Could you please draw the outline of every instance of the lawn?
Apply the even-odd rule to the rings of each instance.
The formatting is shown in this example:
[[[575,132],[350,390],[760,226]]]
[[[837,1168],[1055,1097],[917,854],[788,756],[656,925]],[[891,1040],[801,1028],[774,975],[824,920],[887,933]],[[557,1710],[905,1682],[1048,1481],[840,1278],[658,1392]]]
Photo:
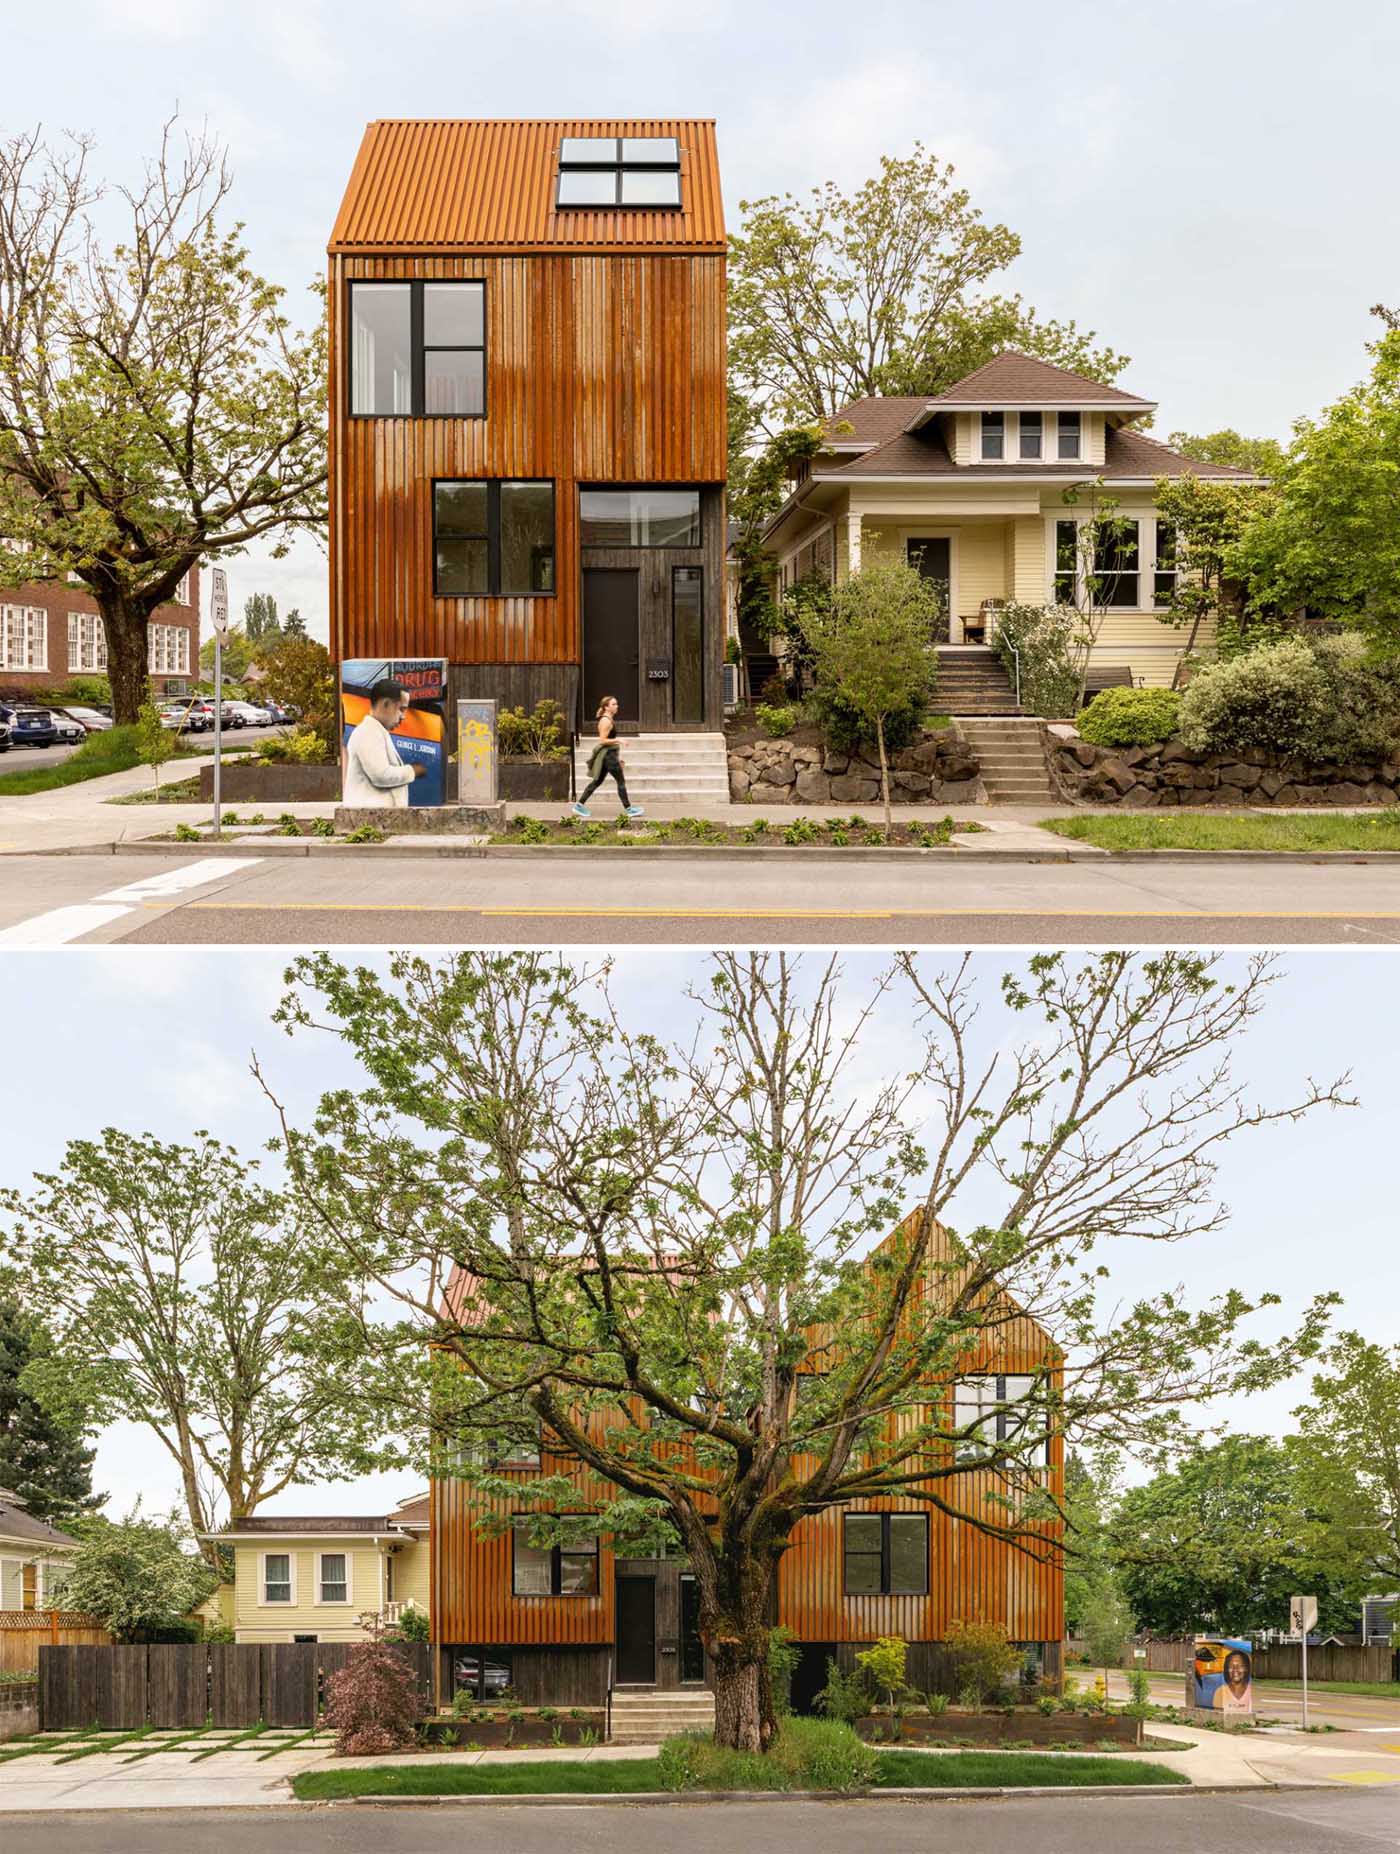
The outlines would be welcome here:
[[[1308,1693],[1348,1694],[1400,1700],[1400,1682],[1326,1681],[1309,1678]],[[1257,1678],[1255,1684],[1263,1688],[1284,1689],[1301,1694],[1301,1681],[1296,1679]]]
[[[66,759],[53,764],[0,773],[0,796],[26,796],[57,789],[109,774],[129,770],[140,763],[136,748],[136,729],[128,727],[117,727],[92,734]],[[193,757],[195,749],[177,747],[176,758]]]
[[[302,1772],[291,1780],[298,1800],[324,1801],[363,1795],[475,1795],[660,1793],[664,1788],[659,1758],[618,1760],[575,1760],[545,1763],[458,1766],[443,1764]],[[876,1788],[1081,1787],[1088,1785],[1177,1785],[1188,1781],[1182,1773],[1148,1761],[1112,1756],[1058,1757],[1041,1753],[973,1751],[941,1754],[895,1751],[881,1753]]]
[[[1170,813],[1075,817],[1041,820],[1041,828],[1065,838],[1110,850],[1144,850],[1383,851],[1400,851],[1400,808],[1356,815],[1252,813],[1241,815]]]

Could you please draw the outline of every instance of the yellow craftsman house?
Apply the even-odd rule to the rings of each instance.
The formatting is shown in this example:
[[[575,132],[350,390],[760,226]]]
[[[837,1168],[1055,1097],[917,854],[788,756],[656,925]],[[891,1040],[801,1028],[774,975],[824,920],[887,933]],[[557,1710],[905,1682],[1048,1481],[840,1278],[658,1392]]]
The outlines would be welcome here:
[[[211,1537],[233,1551],[234,1573],[231,1620],[237,1642],[346,1641],[365,1637],[368,1619],[396,1624],[410,1607],[429,1612],[429,1496],[424,1491],[386,1515],[312,1516],[260,1515],[248,1518]]]
[[[14,1492],[0,1488],[0,1612],[47,1610],[61,1606],[63,1588],[79,1547],[77,1541],[47,1522],[31,1516]]]
[[[764,543],[777,562],[780,590],[819,570],[839,581],[873,555],[896,554],[941,584],[946,594],[950,647],[983,645],[993,638],[999,602],[1084,604],[1085,564],[1076,543],[1076,523],[1092,516],[1096,497],[1115,520],[1111,554],[1090,567],[1106,609],[1089,667],[1126,669],[1134,683],[1170,685],[1187,639],[1158,620],[1170,599],[1177,572],[1173,534],[1154,509],[1155,481],[1187,474],[1241,482],[1257,481],[1247,473],[1183,457],[1139,429],[1156,403],[1011,351],[1000,355],[936,397],[870,397],[846,406],[830,421],[826,446],[812,459],[766,530]],[[1209,652],[1214,637],[1202,626],[1194,649]]]

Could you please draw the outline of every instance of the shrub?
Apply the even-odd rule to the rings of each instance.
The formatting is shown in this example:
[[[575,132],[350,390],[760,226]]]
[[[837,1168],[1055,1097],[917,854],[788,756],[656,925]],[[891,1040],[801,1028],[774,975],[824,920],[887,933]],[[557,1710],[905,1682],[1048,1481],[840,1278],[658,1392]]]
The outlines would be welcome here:
[[[336,1749],[341,1755],[376,1756],[413,1745],[419,1708],[413,1673],[403,1658],[381,1639],[353,1644],[344,1667],[328,1676],[325,1723],[336,1735]]]
[[[779,1717],[791,1714],[791,1684],[799,1663],[801,1651],[792,1631],[783,1624],[769,1630],[766,1658],[774,1711]]]
[[[402,1608],[398,1622],[393,1625],[389,1632],[389,1639],[407,1643],[421,1643],[429,1640],[429,1618],[427,1612],[410,1601]]]
[[[925,1697],[925,1702],[930,1716],[936,1718],[946,1715],[950,1702],[949,1694],[942,1692],[929,1692]]]
[[[814,722],[821,730],[826,744],[833,752],[850,755],[876,743],[876,730],[840,692],[828,686],[819,686],[807,697],[807,706]],[[894,755],[913,745],[920,735],[928,705],[927,697],[921,695],[886,715],[884,722],[886,754]]]
[[[1019,1665],[1019,1653],[1009,1642],[1004,1628],[990,1622],[970,1623],[958,1619],[951,1624],[945,1646],[952,1668],[953,1682],[960,1695],[974,1690],[980,1699],[996,1697],[1007,1678]]]
[[[877,1688],[885,1694],[890,1708],[896,1709],[909,1692],[906,1675],[907,1643],[897,1635],[880,1637],[869,1649],[859,1651],[856,1656],[857,1663],[866,1671]]]
[[[815,1710],[832,1720],[849,1724],[860,1718],[868,1717],[872,1710],[872,1700],[863,1671],[844,1672],[835,1658],[828,1658],[826,1686],[815,1696],[813,1703]]]
[[[1198,670],[1181,700],[1180,737],[1191,750],[1227,752],[1260,749],[1317,761],[1381,758],[1394,751],[1400,736],[1400,667],[1369,661],[1362,639],[1345,634],[1312,642],[1289,637]]]
[[[256,760],[262,763],[322,764],[327,762],[332,755],[323,737],[309,728],[299,727],[292,734],[270,736],[261,741],[256,750]]]
[[[1116,747],[1149,745],[1169,739],[1176,729],[1181,698],[1177,692],[1165,689],[1112,688],[1104,690],[1091,701],[1078,717],[1078,729],[1084,739],[1101,746]]]
[[[661,1748],[658,1760],[663,1787],[672,1792],[692,1790],[822,1790],[846,1793],[870,1786],[878,1771],[878,1754],[845,1724],[787,1717],[780,1721],[774,1741],[767,1754],[740,1752],[716,1745],[710,1737],[692,1733],[669,1739]]]
[[[781,737],[792,733],[797,721],[797,710],[789,705],[772,705],[761,701],[755,708],[755,714],[761,728],[769,737]]]
[[[1019,676],[1021,707],[1028,713],[1051,717],[1073,715],[1080,701],[1083,628],[1081,616],[1072,605],[1037,606],[1010,601],[998,610],[994,646],[1009,676]]]
[[[758,693],[758,705],[785,706],[789,699],[787,679],[780,670],[775,670],[764,682]]]
[[[1150,1701],[1150,1675],[1147,1669],[1139,1666],[1134,1666],[1128,1670],[1127,1679],[1129,1689],[1131,1709],[1137,1710],[1146,1708]]]
[[[500,709],[498,716],[498,746],[502,756],[528,759],[541,764],[565,758],[566,751],[563,742],[565,718],[561,707],[552,699],[542,698],[530,713],[522,706]]]

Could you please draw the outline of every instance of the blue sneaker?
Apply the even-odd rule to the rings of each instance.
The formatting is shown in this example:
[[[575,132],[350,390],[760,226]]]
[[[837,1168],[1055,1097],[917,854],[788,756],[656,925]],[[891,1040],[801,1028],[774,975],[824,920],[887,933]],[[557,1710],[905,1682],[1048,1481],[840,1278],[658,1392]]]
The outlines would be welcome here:
[[[624,808],[623,815],[628,818],[638,818],[644,815],[643,808],[637,805],[630,805]]]
[[[580,818],[588,819],[591,815],[588,809],[580,802],[575,802],[572,807],[573,815]]]

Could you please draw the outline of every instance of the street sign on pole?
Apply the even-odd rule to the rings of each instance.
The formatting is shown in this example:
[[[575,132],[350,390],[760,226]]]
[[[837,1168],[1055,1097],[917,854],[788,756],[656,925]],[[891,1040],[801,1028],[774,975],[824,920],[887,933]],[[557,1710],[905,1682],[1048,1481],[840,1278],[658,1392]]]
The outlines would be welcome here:
[[[1315,1596],[1299,1595],[1290,1598],[1290,1632],[1299,1635],[1301,1640],[1302,1708],[1302,1726],[1305,1731],[1309,1728],[1308,1709],[1308,1635],[1318,1620],[1318,1600]]]
[[[228,633],[228,596],[227,577],[224,569],[216,567],[211,571],[211,597],[210,614],[214,635],[214,687],[215,735],[212,787],[213,797],[213,834],[217,840],[221,833],[222,679],[222,648]]]

